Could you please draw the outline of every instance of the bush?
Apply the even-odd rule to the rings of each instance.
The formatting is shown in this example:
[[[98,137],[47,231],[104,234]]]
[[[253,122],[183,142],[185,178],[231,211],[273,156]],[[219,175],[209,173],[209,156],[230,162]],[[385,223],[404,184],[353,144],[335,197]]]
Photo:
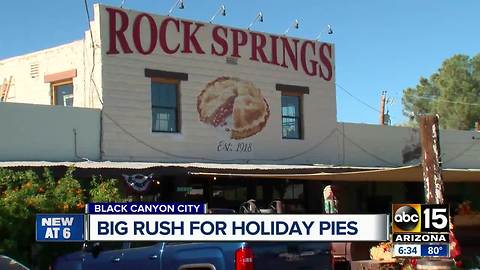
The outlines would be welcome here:
[[[95,176],[92,181],[86,180],[80,181],[74,178],[74,168],[69,168],[63,177],[57,180],[53,176],[50,170],[45,169],[41,176],[31,170],[23,171],[16,171],[0,169],[0,253],[14,258],[27,265],[35,265],[41,269],[46,269],[56,256],[79,248],[79,244],[45,244],[35,243],[35,213],[80,213],[84,212],[85,203],[89,201],[97,202],[102,201],[122,201],[120,192],[117,186],[118,182],[114,179],[108,179],[103,181]]]
[[[118,202],[123,200],[120,192],[118,186],[118,181],[115,179],[110,179],[103,181],[99,181],[98,177],[93,176],[92,181],[92,187],[89,192],[91,202]]]

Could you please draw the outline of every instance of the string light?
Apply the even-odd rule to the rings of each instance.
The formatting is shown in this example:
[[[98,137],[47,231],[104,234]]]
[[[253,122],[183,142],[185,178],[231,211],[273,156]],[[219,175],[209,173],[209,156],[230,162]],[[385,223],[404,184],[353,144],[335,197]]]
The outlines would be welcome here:
[[[184,3],[184,1],[182,0],[177,0],[173,6],[172,6],[167,15],[168,16],[170,16],[173,12],[178,5],[179,10],[180,9],[184,9],[185,8]]]
[[[330,24],[329,23],[326,27],[326,30],[328,31],[326,31],[328,35],[332,35],[334,33],[332,28]],[[322,34],[323,34],[323,30],[322,32],[321,31],[315,39],[317,41],[319,41],[321,37]]]
[[[285,31],[283,35],[285,36],[289,32],[292,27],[296,29],[300,28],[299,27],[299,21],[296,19],[295,19],[292,24],[292,25],[289,26]]]
[[[226,10],[225,5],[222,4],[217,12],[213,15],[209,21],[209,23],[212,23],[217,15],[221,14],[222,16],[226,16]]]
[[[258,21],[259,22],[263,22],[264,18],[263,17],[263,13],[261,12],[259,12],[256,16],[255,18],[250,24],[247,29],[250,30],[251,30],[251,28],[254,24],[255,23]]]

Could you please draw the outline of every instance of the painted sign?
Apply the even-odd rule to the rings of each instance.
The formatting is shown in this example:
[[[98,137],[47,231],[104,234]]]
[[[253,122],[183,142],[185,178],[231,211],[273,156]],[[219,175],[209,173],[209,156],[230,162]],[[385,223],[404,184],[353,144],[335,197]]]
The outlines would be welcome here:
[[[334,59],[335,48],[332,44],[240,29],[111,7],[97,5],[95,11],[95,34],[99,35],[102,55],[102,92],[111,102],[105,102],[102,108],[116,123],[107,118],[103,118],[102,140],[106,142],[102,150],[102,157],[110,160],[194,162],[253,162],[271,163],[279,159],[286,163],[327,163],[337,159],[337,145],[329,134],[337,126],[336,115]],[[153,128],[151,94],[153,80],[170,78],[177,80],[177,89],[175,107],[163,109],[172,113],[164,113],[162,120],[177,124],[176,132],[155,132]],[[302,134],[301,139],[291,140],[283,139],[282,96],[291,94],[301,88],[309,91],[298,91],[303,96],[298,104],[299,128]],[[159,71],[153,76],[145,74],[146,69]],[[279,89],[278,85],[292,86],[291,90]],[[318,144],[324,137],[326,142]]]
[[[139,53],[145,55],[149,55],[155,52],[160,51],[168,55],[179,54],[193,54],[240,58],[246,58],[250,60],[302,72],[308,76],[319,77],[327,82],[333,78],[333,50],[331,44],[291,38],[224,27],[219,25],[212,27],[205,27],[205,23],[187,21],[169,17],[154,17],[146,13],[139,13],[132,19],[125,10],[107,7],[109,27],[109,40],[107,54],[111,55]],[[207,43],[203,43],[200,37],[205,35],[209,37]]]
[[[213,127],[222,129],[229,135],[231,139],[238,140],[250,137],[262,131],[268,121],[270,113],[269,105],[263,96],[260,89],[255,86],[252,82],[231,77],[220,77],[208,83],[197,97],[197,110],[201,121]],[[240,148],[240,151],[247,151],[248,146]]]

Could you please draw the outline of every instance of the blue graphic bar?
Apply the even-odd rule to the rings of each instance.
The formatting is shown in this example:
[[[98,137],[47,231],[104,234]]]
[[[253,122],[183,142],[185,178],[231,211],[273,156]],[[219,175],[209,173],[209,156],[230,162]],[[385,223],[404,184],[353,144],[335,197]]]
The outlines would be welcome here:
[[[449,245],[447,244],[424,244],[422,245],[421,246],[421,256],[424,257],[449,257]]]
[[[84,240],[84,214],[36,214],[36,241],[57,241],[80,242]]]
[[[170,203],[148,202],[130,202],[126,203],[88,203],[86,208],[87,214],[202,214],[206,213],[206,205],[202,203]]]

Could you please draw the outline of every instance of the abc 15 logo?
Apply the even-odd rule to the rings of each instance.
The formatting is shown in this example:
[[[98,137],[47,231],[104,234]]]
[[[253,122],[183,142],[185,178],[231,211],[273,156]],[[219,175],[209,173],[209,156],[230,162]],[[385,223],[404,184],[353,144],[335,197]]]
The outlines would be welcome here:
[[[393,223],[392,228],[394,233],[407,233],[440,232],[449,232],[450,225],[449,212],[449,205],[438,205],[434,204],[430,205],[422,204],[392,204],[392,215]]]

